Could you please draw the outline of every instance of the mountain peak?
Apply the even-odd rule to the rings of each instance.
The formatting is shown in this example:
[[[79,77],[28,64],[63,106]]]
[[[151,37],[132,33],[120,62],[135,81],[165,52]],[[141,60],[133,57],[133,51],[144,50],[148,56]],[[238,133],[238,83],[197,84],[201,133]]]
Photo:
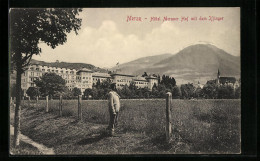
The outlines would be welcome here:
[[[233,56],[225,51],[211,44],[194,44],[183,49],[174,55],[170,54],[165,54],[154,56],[145,57],[126,63],[122,64],[118,67],[122,72],[127,71],[127,73],[136,74],[141,74],[145,72],[163,75],[164,74],[172,76],[177,80],[191,82],[195,82],[197,81],[204,82],[205,80],[214,79],[216,76],[218,68],[222,74],[226,75],[235,76],[240,75],[240,61],[238,57]]]

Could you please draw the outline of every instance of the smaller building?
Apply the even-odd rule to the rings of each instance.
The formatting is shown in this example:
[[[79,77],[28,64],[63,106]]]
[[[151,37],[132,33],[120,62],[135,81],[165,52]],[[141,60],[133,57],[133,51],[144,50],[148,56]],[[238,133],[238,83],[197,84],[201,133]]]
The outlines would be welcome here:
[[[158,78],[153,76],[149,76],[145,78],[148,80],[148,86],[149,90],[152,90],[153,86],[156,84],[157,87],[158,85]]]
[[[111,79],[113,83],[116,83],[116,87],[119,89],[123,88],[123,86],[127,85],[129,86],[131,82],[132,82],[134,77],[133,75],[121,74],[111,74]]]
[[[240,85],[240,84],[239,80],[234,77],[224,76],[220,76],[220,72],[219,69],[217,75],[217,79],[216,81],[218,85],[230,85],[234,87],[235,88],[239,87]]]
[[[96,72],[92,74],[92,79],[93,85],[97,85],[95,84],[99,81],[101,84],[103,81],[107,81],[109,79],[110,81],[111,76],[107,73],[102,73]]]
[[[86,90],[84,89],[91,88],[92,88],[92,71],[88,69],[84,68],[82,69],[78,71],[77,70],[76,82],[75,87],[79,88],[80,89],[82,93]]]
[[[148,87],[148,83],[149,83],[147,79],[144,77],[134,77],[133,80],[133,82],[137,88],[143,88]]]

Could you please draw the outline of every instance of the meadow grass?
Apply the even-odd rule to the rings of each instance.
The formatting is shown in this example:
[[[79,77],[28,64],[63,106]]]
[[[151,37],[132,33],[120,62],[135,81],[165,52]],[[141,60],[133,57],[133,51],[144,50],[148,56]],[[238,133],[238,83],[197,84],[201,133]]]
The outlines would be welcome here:
[[[240,100],[185,100],[173,99],[171,107],[173,133],[175,140],[178,138],[184,141],[189,147],[187,153],[215,153],[240,153],[240,136],[241,130],[240,123],[241,119]],[[119,120],[118,131],[122,133],[140,133],[155,139],[160,140],[165,133],[165,109],[166,103],[164,99],[159,99],[143,100],[121,100],[121,107],[119,115]],[[49,126],[53,132],[50,131],[43,140],[53,139],[58,137],[65,133],[66,126],[55,130],[55,124],[62,120],[66,122],[70,122],[77,119],[78,108],[77,105],[77,100],[63,100],[63,118],[58,118],[59,100],[49,100],[49,114],[57,115],[57,119],[50,118],[50,116],[39,119],[39,112],[44,113],[46,103],[44,100],[40,100],[37,104],[32,100],[29,105],[28,101],[23,101],[23,108],[32,107],[29,109],[37,109],[32,113],[30,113],[30,120],[28,120],[22,125],[24,130],[27,129],[26,133],[30,135],[30,130],[34,129],[31,133],[35,132],[40,124],[52,121],[52,122]],[[83,122],[78,124],[79,128],[74,129],[66,132],[73,132],[74,137],[83,137],[79,133],[83,135],[84,131],[80,131],[80,127],[85,127],[84,123],[88,123],[99,124],[105,127],[108,123],[109,117],[107,102],[106,100],[83,100],[82,104]],[[48,145],[51,146],[54,144],[55,140]],[[42,141],[39,135],[39,141]]]

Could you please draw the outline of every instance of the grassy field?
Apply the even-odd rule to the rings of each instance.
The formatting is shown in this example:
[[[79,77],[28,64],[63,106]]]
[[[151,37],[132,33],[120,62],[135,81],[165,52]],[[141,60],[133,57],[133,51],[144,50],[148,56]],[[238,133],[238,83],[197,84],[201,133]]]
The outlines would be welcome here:
[[[45,101],[42,100],[36,105],[33,100],[29,105],[28,101],[23,102],[21,126],[22,133],[28,136],[34,140],[54,149],[57,154],[133,154],[147,153],[158,154],[183,154],[187,153],[194,154],[199,154],[240,153],[240,112],[241,114],[240,100],[173,100],[171,109],[172,113],[173,133],[171,144],[164,144],[165,132],[165,100],[161,99],[155,100],[121,100],[121,108],[119,116],[119,124],[117,129],[118,137],[105,137],[105,131],[109,118],[107,101],[82,100],[83,119],[82,123],[77,121],[77,100],[63,100],[63,117],[58,117],[58,100],[49,100],[49,113],[45,113]]]

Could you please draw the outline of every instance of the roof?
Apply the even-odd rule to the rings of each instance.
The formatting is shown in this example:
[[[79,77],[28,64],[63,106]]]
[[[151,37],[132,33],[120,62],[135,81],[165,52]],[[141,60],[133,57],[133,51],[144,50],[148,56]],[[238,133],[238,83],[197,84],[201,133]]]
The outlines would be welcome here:
[[[111,76],[107,73],[98,73],[96,72],[92,74],[92,77],[97,77],[110,78]]]
[[[85,68],[83,68],[77,71],[78,72],[92,72],[92,70]]]
[[[157,77],[151,76],[147,76],[146,79],[159,79]]]
[[[236,82],[236,78],[234,77],[221,77],[220,76],[219,81],[221,84],[228,83],[235,83]]]
[[[144,78],[146,77],[134,77],[133,80],[136,81],[148,81]]]
[[[135,77],[133,75],[121,74],[111,74],[111,76],[118,76],[116,75],[120,76],[133,77]]]

